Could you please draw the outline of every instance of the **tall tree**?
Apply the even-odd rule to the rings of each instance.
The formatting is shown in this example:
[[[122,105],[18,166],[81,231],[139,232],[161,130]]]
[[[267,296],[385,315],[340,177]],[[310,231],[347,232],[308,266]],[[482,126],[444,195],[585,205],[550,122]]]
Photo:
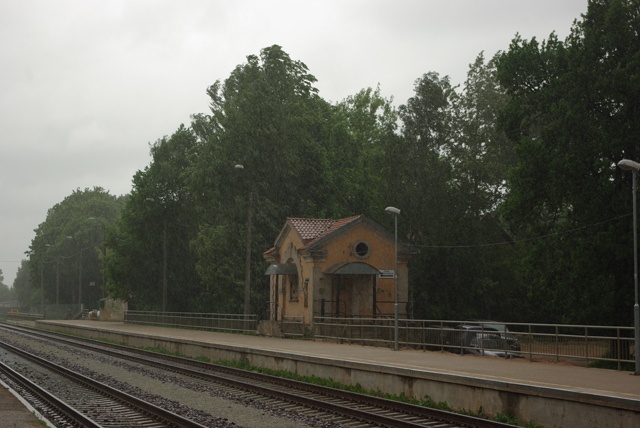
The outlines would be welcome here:
[[[571,33],[563,43],[553,33],[543,42],[516,37],[498,62],[498,76],[510,99],[500,118],[504,130],[517,145],[518,164],[512,171],[509,182],[510,191],[504,212],[516,237],[527,242],[522,244],[525,262],[522,267],[523,280],[530,284],[529,296],[532,307],[541,308],[550,321],[623,324],[630,322],[632,298],[631,221],[630,176],[615,167],[621,158],[640,159],[640,121],[640,36],[640,3],[636,0],[591,0],[586,14],[573,27]],[[548,238],[532,240],[540,235]]]
[[[398,114],[392,104],[393,100],[382,97],[380,89],[366,88],[347,98],[326,113],[328,121],[331,125],[328,138],[324,143],[327,148],[330,170],[330,178],[334,192],[332,215],[347,216],[356,213],[365,213],[374,218],[384,216],[383,209],[391,202],[388,196],[394,192],[388,185],[387,176],[391,174],[395,162],[388,152],[397,138]]]
[[[13,300],[14,296],[14,291],[13,289],[8,287],[8,285],[4,284],[4,278],[2,270],[0,268],[0,302],[7,302]]]
[[[448,78],[441,78],[435,73],[428,73],[416,82],[416,95],[400,108],[400,116],[403,121],[403,138],[397,146],[402,148],[397,153],[403,164],[402,172],[396,176],[403,213],[403,232],[420,251],[411,261],[411,279],[416,316],[424,318],[500,318],[513,320],[517,312],[514,305],[513,276],[509,267],[511,249],[507,235],[496,212],[504,197],[506,171],[515,161],[512,144],[495,126],[495,117],[507,98],[497,83],[494,59],[485,64],[482,53],[470,67],[467,79],[461,91],[452,86]]]
[[[498,81],[496,67],[497,57],[491,58],[487,63],[482,52],[470,66],[460,97],[456,112],[455,123],[456,136],[448,157],[454,166],[454,178],[465,195],[471,211],[480,214],[492,213],[501,204],[507,191],[506,184],[507,171],[517,163],[514,144],[507,137],[505,133],[497,128],[497,117],[500,110],[506,103],[508,98]]]
[[[204,310],[200,303],[202,295],[200,283],[194,268],[195,259],[190,246],[197,229],[193,199],[185,184],[187,172],[192,164],[196,139],[191,129],[181,126],[169,137],[164,137],[155,142],[150,149],[152,163],[134,176],[132,193],[128,198],[117,226],[107,238],[110,251],[107,255],[108,288],[110,295],[128,300],[132,308],[138,309],[175,311]]]
[[[522,320],[519,309],[522,293],[516,283],[512,266],[515,260],[514,244],[505,229],[504,222],[498,212],[507,193],[506,178],[509,170],[517,161],[513,144],[497,126],[497,115],[508,99],[504,89],[497,83],[496,56],[486,62],[482,52],[470,66],[458,102],[454,118],[456,135],[448,156],[449,161],[453,166],[453,186],[460,195],[462,213],[458,230],[463,231],[466,242],[454,250],[460,255],[460,266],[458,270],[464,272],[467,294],[473,303],[473,308],[465,312],[467,318]]]
[[[326,134],[325,113],[329,106],[317,96],[314,78],[302,62],[293,60],[277,45],[262,49],[259,56],[249,55],[245,64],[238,65],[224,83],[217,82],[208,89],[212,112],[195,116],[192,126],[199,138],[196,162],[191,174],[191,190],[197,198],[201,227],[193,248],[198,256],[197,269],[211,296],[225,296],[225,298],[211,298],[213,302],[227,310],[238,309],[242,304],[245,259],[244,240],[247,235],[248,218],[252,217],[251,232],[251,270],[254,310],[266,307],[262,285],[264,269],[260,255],[269,247],[287,216],[327,215],[331,208],[331,193],[326,151],[322,144]]]
[[[30,277],[30,260],[22,260],[20,265],[17,271],[13,286],[15,297],[24,311],[29,312],[32,307],[34,312],[38,312],[36,308],[40,308],[41,300],[41,292],[40,288],[36,286],[38,281],[36,281],[36,284],[31,284]]]
[[[119,217],[122,201],[98,186],[92,189],[76,190],[62,201],[48,210],[47,217],[37,228],[29,249],[29,285],[33,290],[20,295],[27,296],[37,293],[41,295],[41,302],[55,304],[83,303],[95,308],[99,299],[105,296],[101,259],[104,254],[104,242],[106,230]]]
[[[459,306],[452,301],[466,295],[456,288],[453,276],[458,271],[451,262],[452,251],[441,247],[445,245],[457,245],[466,242],[457,231],[461,212],[459,195],[453,189],[453,166],[448,157],[456,136],[454,126],[455,111],[459,96],[448,77],[441,78],[436,72],[424,74],[415,84],[415,95],[398,109],[402,123],[402,139],[398,140],[398,160],[394,173],[390,178],[396,191],[395,195],[402,212],[401,230],[403,235],[409,237],[421,250],[420,256],[412,261],[412,291],[416,306],[415,311],[420,316],[447,316],[456,312]]]

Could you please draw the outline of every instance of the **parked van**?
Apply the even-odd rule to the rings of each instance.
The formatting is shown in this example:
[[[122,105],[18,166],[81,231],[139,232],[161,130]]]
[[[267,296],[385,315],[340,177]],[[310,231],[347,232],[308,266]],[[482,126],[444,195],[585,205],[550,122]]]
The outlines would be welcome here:
[[[494,328],[481,325],[460,325],[462,331],[461,340],[462,343],[461,348],[463,353],[502,357],[507,358],[519,358],[523,357],[519,353],[514,351],[508,341],[503,338],[500,331]]]
[[[504,323],[493,321],[473,321],[482,327],[490,328],[498,331],[500,336],[509,344],[511,350],[517,352],[521,352],[521,347],[519,342],[517,338],[507,327]]]

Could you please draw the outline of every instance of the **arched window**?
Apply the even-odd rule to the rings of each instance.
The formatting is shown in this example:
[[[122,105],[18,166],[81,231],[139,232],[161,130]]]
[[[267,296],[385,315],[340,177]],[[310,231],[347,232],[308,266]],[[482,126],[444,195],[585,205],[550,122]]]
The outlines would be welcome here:
[[[296,273],[287,275],[288,279],[289,287],[289,301],[297,301],[299,292],[299,278],[296,269]],[[289,259],[286,263],[292,263],[293,265],[293,260]]]
[[[299,300],[298,299],[299,281],[297,273],[292,275],[288,275],[289,281],[290,292],[289,296],[290,300],[295,301]]]

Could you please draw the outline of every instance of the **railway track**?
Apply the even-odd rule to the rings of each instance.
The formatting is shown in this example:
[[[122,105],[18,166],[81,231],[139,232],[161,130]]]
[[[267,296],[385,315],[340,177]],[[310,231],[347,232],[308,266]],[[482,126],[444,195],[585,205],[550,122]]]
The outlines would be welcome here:
[[[135,426],[153,428],[169,427],[204,428],[202,425],[115,389],[38,356],[5,343],[0,343],[1,347],[9,354],[14,366],[19,366],[19,371],[0,361],[0,372],[10,384],[13,389],[17,391],[49,420],[57,426],[112,427]],[[40,379],[46,376],[48,388],[42,388],[32,379]]]
[[[399,402],[355,393],[232,368],[198,361],[115,345],[108,345],[100,342],[15,327],[3,326],[17,333],[35,336],[43,340],[52,340],[56,342],[140,364],[179,376],[185,376],[193,381],[228,389],[235,394],[241,394],[246,401],[258,401],[270,406],[279,406],[324,421],[331,420],[334,426],[355,427],[392,427],[397,428],[430,427],[452,428],[457,427],[471,427],[486,428],[511,427],[511,425],[488,420]]]

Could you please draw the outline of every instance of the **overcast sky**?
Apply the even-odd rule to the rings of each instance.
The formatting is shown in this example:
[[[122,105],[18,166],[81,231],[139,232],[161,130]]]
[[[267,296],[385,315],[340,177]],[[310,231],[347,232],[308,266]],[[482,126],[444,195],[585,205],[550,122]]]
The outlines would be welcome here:
[[[525,38],[546,39],[553,30],[564,40],[574,20],[587,11],[587,0],[238,0],[0,0],[0,265],[7,285],[12,285],[17,268],[34,235],[33,230],[46,219],[47,210],[77,189],[102,187],[115,195],[130,193],[132,174],[150,164],[149,144],[175,131],[181,123],[189,124],[190,115],[208,111],[206,88],[217,80],[224,81],[236,65],[244,63],[247,55],[258,54],[262,48],[278,44],[295,60],[303,61],[318,80],[316,85],[322,98],[334,104],[364,88],[380,86],[383,96],[393,97],[396,105],[403,104],[412,96],[415,79],[430,71],[449,76],[454,84],[463,83],[469,65],[482,50],[487,59],[500,50],[505,50],[517,32]]]

